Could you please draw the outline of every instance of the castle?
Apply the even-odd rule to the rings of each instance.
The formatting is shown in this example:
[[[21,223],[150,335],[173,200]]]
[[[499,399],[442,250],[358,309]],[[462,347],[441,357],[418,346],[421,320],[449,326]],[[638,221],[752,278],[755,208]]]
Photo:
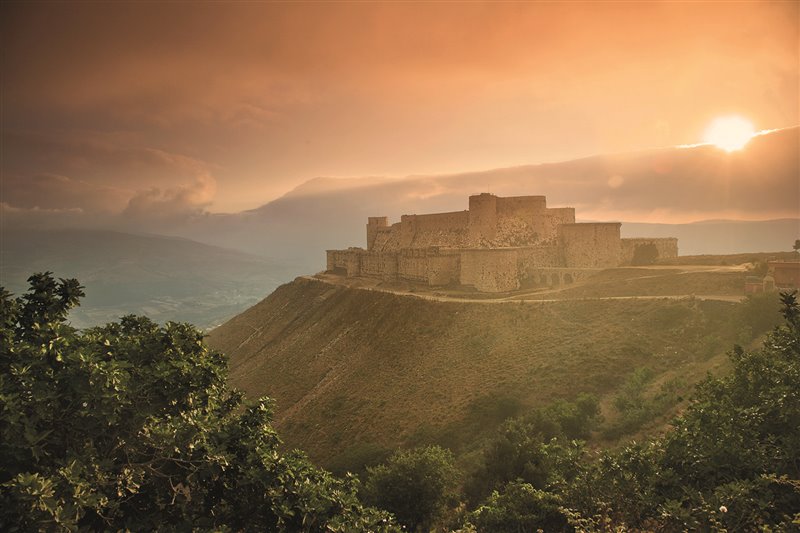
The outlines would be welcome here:
[[[621,239],[619,222],[576,223],[574,207],[548,208],[545,196],[500,197],[487,193],[469,196],[469,210],[456,212],[401,216],[400,222],[389,225],[386,217],[369,217],[366,227],[367,249],[327,250],[327,271],[353,277],[369,277],[390,281],[403,280],[435,286],[457,285],[483,292],[506,292],[528,287],[547,287],[565,285],[585,278],[598,270],[634,263],[651,262],[658,258],[675,258],[678,252],[676,238],[651,238]]]

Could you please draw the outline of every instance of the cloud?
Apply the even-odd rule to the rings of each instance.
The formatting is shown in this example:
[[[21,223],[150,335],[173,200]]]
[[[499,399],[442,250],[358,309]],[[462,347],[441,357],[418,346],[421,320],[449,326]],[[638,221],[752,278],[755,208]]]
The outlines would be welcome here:
[[[251,209],[313,176],[440,174],[559,160],[697,141],[707,122],[719,113],[742,112],[760,128],[798,123],[798,3],[701,3],[688,8],[682,3],[591,4],[535,3],[403,3],[205,3],[191,7],[169,3],[16,4],[5,8],[0,27],[3,50],[5,172],[28,177],[43,174],[64,175],[93,185],[143,192],[137,202],[166,206],[182,195],[165,192],[182,188],[196,189],[197,175],[210,174],[219,185],[211,211]],[[11,145],[18,134],[26,136],[27,149]],[[180,154],[189,159],[183,163],[162,154]]]
[[[3,133],[6,151],[0,194],[2,224],[7,228],[55,228],[70,227],[115,229],[125,231],[162,232],[204,213],[215,197],[217,186],[213,173],[217,167],[205,161],[176,152],[150,146],[136,135],[128,132],[61,131],[44,133],[11,131]]]
[[[122,215],[128,217],[152,220],[153,217],[160,218],[178,218],[189,215],[202,213],[213,200],[216,190],[216,183],[213,177],[207,174],[196,175],[194,182],[166,189],[156,188],[151,188],[137,192],[129,201]]]
[[[120,188],[95,184],[58,174],[43,173],[30,176],[13,175],[4,177],[2,189],[2,200],[5,205],[18,208],[52,210],[65,210],[76,209],[81,211],[102,213],[119,212],[127,203],[133,191]]]
[[[145,213],[154,214],[173,209],[176,214],[183,214],[205,208],[212,202],[216,191],[216,181],[212,174],[214,165],[186,155],[144,145],[135,135],[97,132],[41,133],[12,131],[5,135],[7,154],[1,200],[9,206],[18,208],[63,209],[78,208],[88,214],[122,213],[139,216]]]

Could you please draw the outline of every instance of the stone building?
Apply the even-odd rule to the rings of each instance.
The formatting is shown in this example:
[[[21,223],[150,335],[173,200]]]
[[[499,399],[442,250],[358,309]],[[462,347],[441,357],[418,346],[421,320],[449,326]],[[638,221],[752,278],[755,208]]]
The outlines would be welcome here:
[[[484,292],[507,292],[525,287],[550,286],[572,283],[602,269],[631,263],[635,257],[677,258],[677,238],[621,239],[619,222],[576,223],[574,207],[548,208],[544,196],[501,197],[484,193],[469,197],[469,210],[455,212],[402,216],[400,222],[389,225],[387,217],[369,217],[366,226],[367,249],[327,250],[327,271],[353,277],[357,276],[418,282],[433,286],[458,285]]]
[[[780,261],[776,260],[767,262],[768,272],[764,279],[764,290],[791,290],[800,288],[800,261]]]

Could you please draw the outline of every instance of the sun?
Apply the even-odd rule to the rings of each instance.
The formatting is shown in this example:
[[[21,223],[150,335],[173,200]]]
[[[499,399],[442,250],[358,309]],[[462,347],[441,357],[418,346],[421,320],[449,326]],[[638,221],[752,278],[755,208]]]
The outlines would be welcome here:
[[[739,116],[727,116],[717,118],[709,125],[705,132],[704,138],[704,142],[714,145],[728,152],[738,150],[744,147],[755,134],[754,128],[751,122]]]

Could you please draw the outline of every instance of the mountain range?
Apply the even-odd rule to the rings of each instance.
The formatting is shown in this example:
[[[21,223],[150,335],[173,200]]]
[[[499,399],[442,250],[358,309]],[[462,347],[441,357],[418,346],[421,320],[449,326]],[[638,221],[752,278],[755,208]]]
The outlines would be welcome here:
[[[85,288],[86,298],[70,315],[71,322],[78,327],[92,326],[112,320],[126,314],[143,314],[159,322],[170,320],[191,322],[203,329],[216,325],[258,301],[281,283],[291,279],[296,268],[259,257],[182,238],[94,230],[4,231],[0,275],[0,284],[17,295],[27,289],[27,278],[32,272],[51,271],[61,278],[77,278]]]

